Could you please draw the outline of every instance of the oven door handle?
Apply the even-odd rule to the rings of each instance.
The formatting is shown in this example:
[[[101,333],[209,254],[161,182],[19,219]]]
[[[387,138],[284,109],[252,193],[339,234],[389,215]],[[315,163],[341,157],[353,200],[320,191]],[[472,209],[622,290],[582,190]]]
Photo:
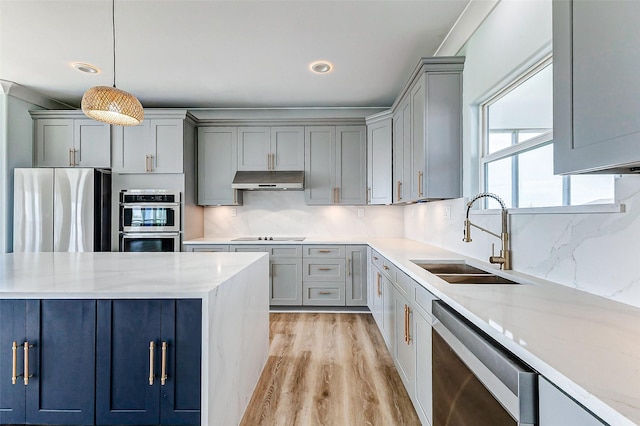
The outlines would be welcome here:
[[[180,235],[180,232],[157,232],[139,233],[135,233],[127,232],[121,234],[123,238],[147,238],[170,237],[176,237]]]
[[[537,373],[514,361],[504,349],[498,347],[485,337],[480,334],[455,314],[442,301],[432,301],[433,313],[437,320],[432,328],[437,332],[487,389],[520,425],[533,425],[537,423]]]
[[[124,208],[140,208],[159,207],[174,208],[180,206],[180,203],[159,202],[139,203],[141,202],[131,203],[125,203],[121,202],[120,205]]]

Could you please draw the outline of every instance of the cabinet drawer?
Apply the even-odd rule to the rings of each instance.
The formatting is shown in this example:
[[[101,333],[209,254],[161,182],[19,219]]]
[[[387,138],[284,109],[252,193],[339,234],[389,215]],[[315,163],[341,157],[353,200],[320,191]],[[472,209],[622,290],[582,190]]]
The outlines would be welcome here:
[[[303,282],[303,305],[337,306],[344,306],[345,304],[344,284],[332,282]]]
[[[310,246],[304,246],[304,257],[323,258],[345,258],[345,246],[326,246],[312,245]]]
[[[382,270],[382,260],[383,258],[377,251],[373,250],[371,252],[371,262],[380,270]]]
[[[413,298],[413,287],[415,282],[406,274],[404,272],[397,270],[396,273],[396,286],[401,293],[410,300],[414,299]]]
[[[415,295],[413,299],[415,303],[415,307],[424,314],[428,314],[430,318],[432,325],[435,320],[432,313],[432,302],[439,299],[419,284],[412,280],[411,280],[415,288]]]
[[[291,258],[302,258],[302,245],[277,245],[275,246],[268,246],[267,251],[272,259],[274,257]]]
[[[263,245],[230,245],[230,252],[265,252],[267,248]]]
[[[229,252],[229,245],[185,245],[185,251],[190,252]]]
[[[303,281],[341,281],[344,285],[345,279],[345,259],[303,259]]]

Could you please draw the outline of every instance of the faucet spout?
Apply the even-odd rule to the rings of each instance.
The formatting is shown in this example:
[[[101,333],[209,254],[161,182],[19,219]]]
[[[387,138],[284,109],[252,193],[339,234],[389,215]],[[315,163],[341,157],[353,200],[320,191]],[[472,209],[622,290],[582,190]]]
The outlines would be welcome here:
[[[500,197],[495,194],[486,192],[484,193],[480,193],[473,197],[467,204],[466,217],[464,223],[464,233],[463,242],[471,242],[471,227],[477,228],[501,240],[501,248],[499,256],[495,256],[492,249],[492,254],[489,259],[490,263],[499,264],[501,269],[506,270],[511,270],[511,253],[509,249],[509,230],[508,211],[504,202]],[[494,199],[500,204],[502,209],[501,216],[502,221],[501,234],[499,235],[475,224],[470,221],[469,216],[470,209],[477,200],[486,197]]]

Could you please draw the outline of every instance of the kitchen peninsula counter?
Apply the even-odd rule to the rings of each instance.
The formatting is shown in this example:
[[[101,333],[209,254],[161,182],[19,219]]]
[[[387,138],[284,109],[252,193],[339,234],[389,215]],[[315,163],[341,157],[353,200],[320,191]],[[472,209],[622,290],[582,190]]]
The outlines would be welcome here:
[[[238,424],[248,403],[266,361],[269,349],[268,312],[269,307],[268,256],[262,253],[31,253],[9,254],[0,256],[0,299],[200,299],[202,303],[202,352],[201,425],[226,424]]]
[[[300,242],[276,242],[276,244],[367,244],[412,278],[420,285],[443,301],[570,396],[609,424],[622,425],[640,425],[640,308],[628,305],[515,271],[498,271],[494,265],[433,246],[404,238],[326,238],[312,237]],[[418,266],[413,261],[435,262],[460,261],[498,274],[515,281],[526,283],[522,285],[452,285]],[[245,244],[225,238],[204,238],[185,242],[185,244]],[[252,244],[275,244],[264,240]]]

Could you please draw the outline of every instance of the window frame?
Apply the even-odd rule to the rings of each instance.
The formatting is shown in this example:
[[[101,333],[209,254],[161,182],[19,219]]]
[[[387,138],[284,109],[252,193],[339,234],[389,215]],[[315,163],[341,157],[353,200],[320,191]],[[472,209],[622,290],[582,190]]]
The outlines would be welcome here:
[[[489,154],[489,108],[498,101],[548,66],[553,64],[553,56],[550,52],[491,96],[478,105],[479,119],[480,123],[479,130],[479,187],[482,192],[486,192],[488,182],[487,177],[489,164],[496,161],[512,157],[512,189],[511,198],[513,206],[519,206],[519,188],[518,155],[553,144],[553,129],[505,129],[503,133],[512,133],[512,144]],[[567,209],[567,212],[593,211],[593,206],[603,206],[603,211],[611,212],[611,208],[618,212],[618,203],[595,204],[586,209],[580,208],[585,205],[571,205],[571,175],[562,175],[562,205],[552,206],[528,207],[510,207],[509,211],[522,210],[529,213],[533,211],[557,213],[561,209]],[[523,131],[537,131],[543,133],[523,142],[517,143],[518,134]],[[480,208],[487,210],[494,210],[487,207],[489,200],[485,198]],[[614,188],[614,201],[616,200]]]

